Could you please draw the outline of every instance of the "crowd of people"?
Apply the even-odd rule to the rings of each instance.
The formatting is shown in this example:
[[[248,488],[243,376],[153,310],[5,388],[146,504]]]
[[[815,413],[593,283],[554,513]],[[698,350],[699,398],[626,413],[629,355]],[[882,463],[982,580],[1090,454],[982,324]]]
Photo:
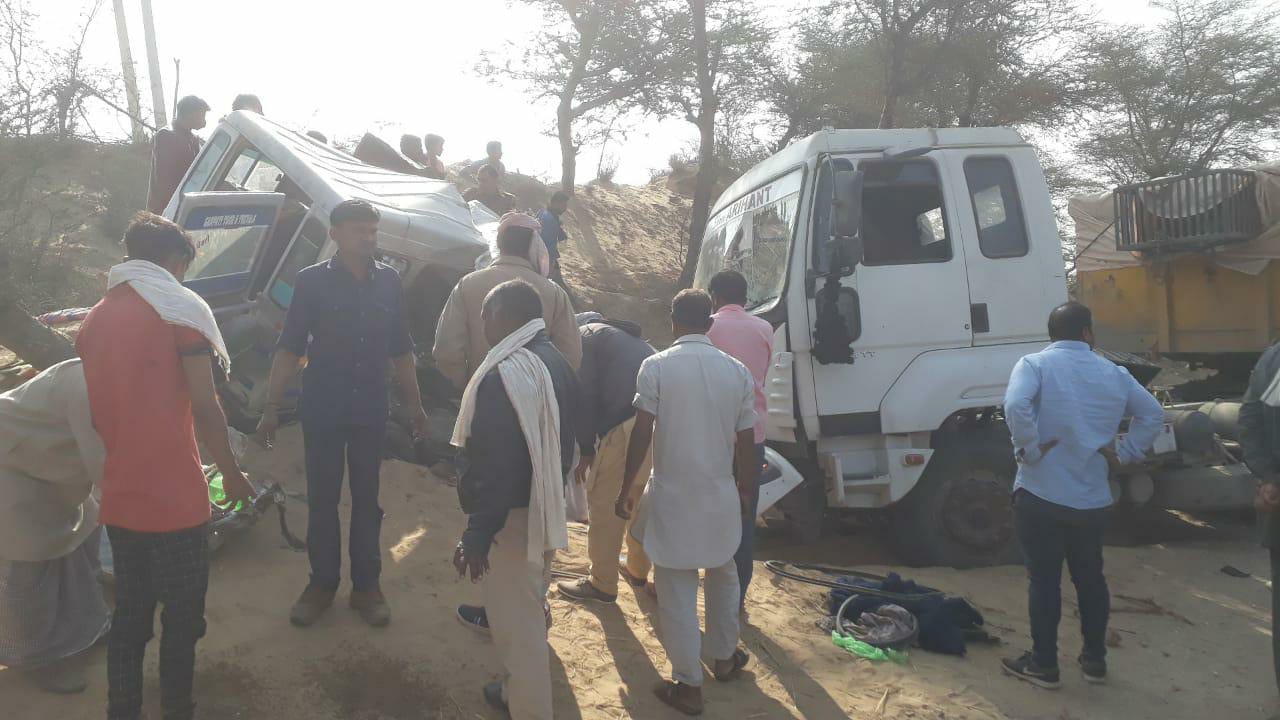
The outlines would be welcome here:
[[[458,449],[458,497],[467,524],[451,553],[458,574],[480,584],[479,603],[459,606],[458,621],[491,637],[505,673],[482,690],[486,701],[519,719],[553,717],[548,630],[552,559],[568,546],[565,505],[568,482],[585,486],[589,513],[587,577],[556,584],[557,595],[571,602],[616,603],[621,581],[654,596],[672,677],[653,688],[660,701],[689,716],[702,713],[705,670],[717,681],[733,681],[752,660],[738,639],[749,584],[765,435],[765,379],[774,355],[774,327],[746,310],[749,282],[735,270],[719,271],[704,290],[683,290],[671,302],[672,345],[656,351],[631,321],[575,311],[557,267],[568,195],[558,192],[538,217],[514,211],[511,195],[502,191],[501,144],[492,143],[470,195],[500,214],[497,260],[456,283],[441,314],[430,356],[462,398],[450,442]],[[197,251],[189,234],[157,214],[177,186],[171,167],[193,160],[208,104],[184,97],[172,127],[157,135],[148,207],[124,233],[128,259],[110,270],[107,293],[86,317],[77,340],[78,358],[50,368],[0,401],[0,491],[23,500],[0,505],[27,511],[1,514],[0,664],[32,668],[34,681],[54,693],[83,691],[88,680],[67,661],[107,636],[108,719],[136,720],[142,711],[143,658],[160,605],[160,693],[165,719],[192,718],[195,647],[206,631],[204,606],[209,577],[210,494],[197,439],[220,474],[228,502],[251,500],[255,491],[233,452],[215,387],[231,360],[208,303],[180,283]],[[302,367],[302,389],[297,411],[304,441],[309,579],[287,616],[300,629],[320,623],[337,598],[343,578],[339,502],[344,482],[350,487],[349,606],[373,628],[392,622],[391,604],[383,591],[379,477],[393,388],[418,434],[427,432],[403,290],[396,270],[377,261],[378,208],[351,199],[333,208],[329,219],[336,255],[299,272],[274,355],[257,438],[273,445],[287,384]],[[1018,469],[1013,495],[1016,537],[1027,561],[1032,651],[1002,663],[1007,673],[1049,689],[1061,684],[1057,645],[1063,563],[1076,586],[1085,650],[1077,659],[1086,681],[1104,682],[1109,595],[1103,570],[1102,535],[1112,501],[1109,471],[1144,457],[1163,425],[1162,406],[1124,370],[1094,353],[1089,309],[1069,302],[1049,315],[1050,346],[1017,362],[1003,403]],[[1268,516],[1280,507],[1280,351],[1279,345],[1260,359],[1241,414],[1245,460],[1262,481],[1257,504]],[[114,558],[115,608],[109,612],[96,582],[98,546],[105,531]],[[427,135],[425,167],[442,169],[443,138]],[[235,108],[262,112],[257,97],[241,96]],[[698,617],[699,575],[704,578],[705,631]],[[32,447],[12,439],[36,429],[42,439]],[[544,247],[552,262],[538,264],[536,248]]]

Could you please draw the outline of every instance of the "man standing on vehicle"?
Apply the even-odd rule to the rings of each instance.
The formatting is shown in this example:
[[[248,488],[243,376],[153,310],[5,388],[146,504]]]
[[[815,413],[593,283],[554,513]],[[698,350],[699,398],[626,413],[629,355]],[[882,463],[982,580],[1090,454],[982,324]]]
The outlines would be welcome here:
[[[498,284],[483,302],[485,333],[493,346],[464,391],[452,441],[468,460],[457,490],[468,523],[452,559],[460,575],[469,574],[472,582],[481,580],[494,642],[507,677],[483,688],[488,703],[507,712],[517,720],[549,720],[553,717],[550,660],[544,605],[554,552],[568,546],[564,501],[564,476],[572,463],[577,382],[572,369],[548,339],[536,290],[520,279]]]
[[[1057,632],[1061,614],[1061,568],[1065,559],[1076,589],[1084,648],[1077,661],[1088,683],[1106,682],[1106,630],[1109,613],[1109,593],[1103,570],[1102,538],[1113,499],[1109,483],[1109,468],[1142,460],[1162,429],[1164,413],[1158,401],[1123,368],[1093,353],[1092,314],[1086,306],[1071,301],[1054,309],[1048,320],[1049,348],[1020,359],[1012,371],[1005,398],[1005,413],[1018,466],[1014,495],[1015,531],[1027,564],[1032,651],[1003,661],[1004,672],[1044,688],[1059,688]],[[1130,417],[1127,434],[1117,437],[1120,423]]]
[[[752,375],[754,386],[754,407],[756,415],[754,437],[757,467],[764,466],[765,428],[767,416],[765,381],[773,357],[773,329],[770,323],[746,311],[744,307],[748,301],[748,284],[746,278],[738,271],[726,270],[713,276],[708,286],[716,311],[712,317],[713,323],[707,335],[715,346],[743,364]],[[753,556],[759,486],[750,488],[751,498],[743,518],[742,540],[735,558],[738,570],[740,589],[739,611],[743,609],[747,590],[753,574]]]
[[[211,109],[205,101],[195,96],[187,96],[178,101],[172,127],[159,130],[154,136],[152,162],[148,191],[147,210],[156,214],[162,214],[199,151],[200,141],[194,132],[206,126],[206,114]]]
[[[610,320],[583,324],[581,329],[583,354],[578,376],[581,389],[579,409],[575,419],[581,458],[576,475],[578,485],[588,484],[587,492],[590,522],[588,527],[587,550],[591,563],[588,577],[558,584],[560,593],[575,600],[588,600],[610,604],[616,602],[620,572],[633,587],[645,587],[650,565],[642,547],[626,530],[630,525],[614,513],[614,504],[622,485],[628,445],[635,420],[634,402],[637,376],[643,362],[655,352],[642,338],[639,325],[625,321]],[[637,472],[643,480],[634,484],[631,498],[638,500],[651,469],[651,454]],[[627,541],[627,564],[620,568],[619,557],[625,533]]]
[[[572,306],[564,290],[541,275],[530,261],[530,249],[539,225],[535,219],[522,213],[510,213],[502,217],[497,233],[499,256],[489,267],[469,274],[461,279],[451,292],[439,319],[432,353],[438,370],[457,387],[465,388],[490,349],[483,317],[484,300],[494,288],[510,280],[521,280],[533,287],[541,299],[542,316],[551,341],[573,368],[577,369],[582,359],[582,343]],[[481,632],[490,631],[484,607],[464,604],[457,609],[457,618],[466,626]]]
[[[691,716],[702,712],[703,662],[719,681],[733,680],[750,659],[738,645],[740,595],[734,555],[741,541],[742,514],[758,476],[754,438],[754,383],[745,366],[714,347],[705,335],[711,326],[712,300],[703,290],[684,290],[672,302],[672,328],[677,340],[671,347],[645,360],[636,381],[636,416],[627,451],[625,477],[614,507],[619,518],[630,519],[636,505],[631,492],[653,441],[653,472],[630,531],[639,539],[654,565],[660,616],[661,639],[673,669],[674,682],[662,681],[653,691],[663,702]],[[697,613],[699,570],[705,570],[705,634],[700,631]]]
[[[309,508],[307,542],[311,571],[310,582],[292,609],[290,621],[301,628],[315,623],[332,604],[340,582],[341,540],[338,508],[346,463],[351,495],[350,550],[352,589],[350,604],[370,626],[386,626],[391,614],[380,587],[381,558],[379,540],[383,512],[378,503],[380,469],[389,412],[388,375],[392,372],[416,433],[425,435],[427,419],[421,403],[400,278],[393,268],[375,260],[380,212],[365,200],[349,200],[341,203],[330,213],[330,236],[338,246],[334,257],[299,272],[269,377],[267,401],[257,433],[268,446],[273,440],[285,387],[303,356],[308,357],[297,414],[302,422]]]
[[[1277,686],[1280,690],[1280,622],[1280,595],[1275,588],[1275,581],[1280,578],[1280,473],[1280,367],[1280,343],[1263,352],[1253,371],[1239,412],[1240,442],[1246,464],[1259,482],[1255,504],[1258,514],[1261,544],[1270,550],[1272,587],[1272,635],[1273,661]]]
[[[161,704],[165,720],[188,720],[194,716],[193,686],[195,646],[206,630],[204,612],[209,573],[208,523],[211,518],[209,488],[202,468],[197,436],[221,472],[226,496],[231,503],[251,499],[253,491],[234,458],[214,382],[214,361],[224,370],[229,369],[229,356],[211,310],[201,297],[179,284],[197,251],[190,237],[174,223],[145,212],[133,221],[123,237],[129,258],[109,271],[106,294],[87,316],[77,338],[92,419],[106,449],[99,520],[106,528],[114,557],[116,600],[107,652],[109,720],[137,720],[143,708],[143,656],[152,634],[156,604],[163,605],[160,653]]]

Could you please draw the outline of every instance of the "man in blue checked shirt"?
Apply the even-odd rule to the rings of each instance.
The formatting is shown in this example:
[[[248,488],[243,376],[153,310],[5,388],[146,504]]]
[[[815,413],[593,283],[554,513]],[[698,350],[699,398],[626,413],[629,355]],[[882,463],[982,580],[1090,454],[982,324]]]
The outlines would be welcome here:
[[[1102,539],[1113,500],[1108,479],[1112,467],[1141,461],[1156,439],[1163,425],[1163,407],[1126,370],[1095,354],[1091,312],[1083,305],[1071,301],[1053,310],[1048,320],[1049,348],[1022,358],[1014,367],[1005,396],[1005,413],[1018,463],[1014,494],[1015,531],[1028,568],[1032,652],[1003,661],[1004,672],[1050,690],[1060,686],[1057,652],[1057,631],[1061,613],[1061,569],[1065,559],[1076,588],[1084,649],[1078,660],[1086,680],[1095,684],[1106,681],[1105,636],[1109,613],[1109,594],[1103,570]],[[1127,434],[1117,438],[1122,419],[1130,418]]]

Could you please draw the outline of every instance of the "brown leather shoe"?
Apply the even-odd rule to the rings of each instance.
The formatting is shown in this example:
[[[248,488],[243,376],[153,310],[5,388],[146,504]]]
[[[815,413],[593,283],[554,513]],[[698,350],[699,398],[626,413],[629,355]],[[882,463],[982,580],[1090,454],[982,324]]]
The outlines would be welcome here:
[[[336,593],[332,591],[326,590],[309,583],[300,597],[291,609],[290,620],[293,625],[300,627],[306,627],[316,623],[332,604]]]
[[[380,588],[368,591],[352,591],[350,598],[350,608],[357,610],[363,620],[372,627],[383,627],[389,624],[391,617],[389,606]]]
[[[615,604],[618,596],[607,594],[599,590],[586,577],[577,580],[558,583],[559,592],[568,598],[579,601],[592,601],[607,604]]]

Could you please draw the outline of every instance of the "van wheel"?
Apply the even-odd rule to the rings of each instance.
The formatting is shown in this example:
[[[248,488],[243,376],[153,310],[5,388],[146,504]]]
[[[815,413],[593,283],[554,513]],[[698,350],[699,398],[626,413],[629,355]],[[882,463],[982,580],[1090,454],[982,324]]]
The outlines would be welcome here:
[[[1007,429],[1001,425],[949,434],[933,456],[919,483],[895,509],[892,517],[895,545],[904,562],[914,566],[946,566],[966,568],[1019,563],[1021,559],[1015,543],[1011,493],[1016,471]]]

